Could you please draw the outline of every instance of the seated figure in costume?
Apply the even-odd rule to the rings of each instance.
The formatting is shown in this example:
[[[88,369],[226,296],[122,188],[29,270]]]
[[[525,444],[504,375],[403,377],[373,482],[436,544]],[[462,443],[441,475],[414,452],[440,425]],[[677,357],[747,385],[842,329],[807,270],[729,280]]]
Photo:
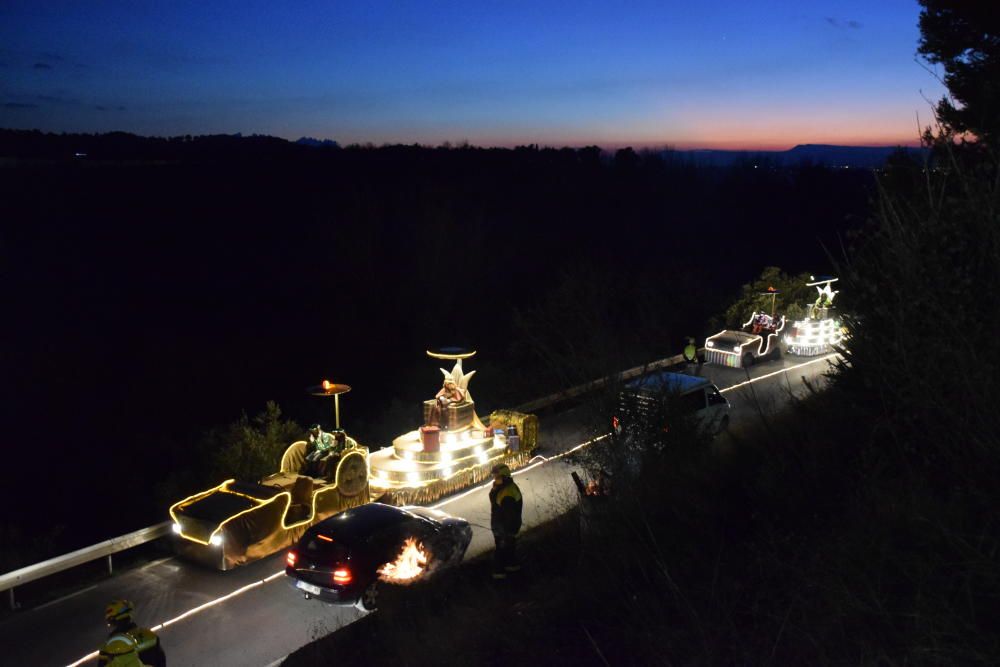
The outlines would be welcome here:
[[[465,394],[451,377],[446,377],[442,387],[436,395],[431,411],[428,425],[435,426],[440,426],[443,412],[450,404],[460,403],[465,400]]]
[[[325,477],[329,464],[338,459],[346,447],[346,433],[339,429],[331,433],[324,432],[318,424],[313,424],[310,428],[307,439],[308,451],[306,458],[305,474],[314,477]]]

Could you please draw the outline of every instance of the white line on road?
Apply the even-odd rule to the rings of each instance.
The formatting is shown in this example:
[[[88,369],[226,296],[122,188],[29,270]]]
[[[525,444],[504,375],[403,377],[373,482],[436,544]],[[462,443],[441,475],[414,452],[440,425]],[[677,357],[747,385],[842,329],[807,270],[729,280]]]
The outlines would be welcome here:
[[[720,393],[724,393],[771,377],[807,366],[813,364],[832,359],[841,355],[834,353],[829,355],[775,371],[761,376],[750,379],[720,390]]]
[[[263,579],[237,589],[230,593],[191,609],[150,629],[154,632],[167,627],[186,618],[269,582],[284,574],[283,569]],[[579,444],[566,451],[550,457],[538,455],[529,461],[529,465],[513,472],[513,475],[521,475],[537,467],[564,457],[578,450],[609,438],[611,434],[605,434]],[[840,356],[835,353],[750,379],[720,390],[723,393],[784,373]],[[486,482],[431,506],[432,509],[437,509],[488,487],[493,482]],[[76,667],[99,656],[96,650],[73,663],[67,667]]]

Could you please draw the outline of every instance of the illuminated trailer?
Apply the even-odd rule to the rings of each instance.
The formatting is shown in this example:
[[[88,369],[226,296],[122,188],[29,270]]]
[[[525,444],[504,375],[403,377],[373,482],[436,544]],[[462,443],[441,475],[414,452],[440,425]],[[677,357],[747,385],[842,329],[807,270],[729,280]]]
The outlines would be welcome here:
[[[746,368],[760,360],[779,358],[782,352],[780,335],[785,329],[785,317],[775,315],[775,299],[779,291],[771,287],[759,296],[771,296],[771,312],[755,311],[742,326],[742,330],[724,330],[707,338],[704,345],[706,362],[734,368]]]
[[[443,385],[436,398],[424,401],[422,408],[423,425],[394,439],[391,446],[372,453],[370,457],[372,495],[381,502],[403,505],[428,503],[447,494],[491,478],[491,468],[501,462],[513,468],[526,464],[537,444],[538,421],[536,416],[503,410],[493,412],[485,424],[476,413],[476,406],[469,391],[469,383],[476,371],[465,373],[461,363],[475,355],[475,351],[452,347],[426,351],[432,359],[455,361],[452,370],[440,369],[443,376]]]
[[[310,390],[313,395],[334,397],[337,419],[337,440],[344,440],[327,458],[311,460],[309,443],[301,440],[291,444],[282,455],[279,471],[256,481],[227,480],[215,487],[188,497],[172,505],[169,510],[173,525],[175,551],[181,556],[220,570],[228,570],[267,556],[296,543],[310,526],[332,515],[369,502],[368,451],[339,429],[339,395],[351,389],[347,386],[325,383]]]
[[[816,301],[808,306],[808,317],[794,322],[786,333],[783,340],[788,352],[800,356],[816,356],[830,351],[844,340],[844,332],[842,324],[833,309],[833,298],[840,292],[832,289],[832,284],[839,279],[830,277],[812,278],[807,286],[817,287],[818,295]]]

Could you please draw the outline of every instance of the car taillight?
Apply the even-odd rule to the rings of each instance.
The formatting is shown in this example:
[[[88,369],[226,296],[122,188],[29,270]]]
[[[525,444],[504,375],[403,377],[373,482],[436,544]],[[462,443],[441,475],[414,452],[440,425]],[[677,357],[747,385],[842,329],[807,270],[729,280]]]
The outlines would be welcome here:
[[[296,563],[297,559],[297,553],[294,551],[288,551],[286,559],[287,566],[294,567]]]
[[[333,573],[333,579],[335,583],[342,584],[349,584],[352,580],[352,575],[349,569],[345,568],[336,568]]]
[[[612,421],[612,425],[614,430],[618,430],[620,426],[620,422],[618,417],[617,416],[613,416]]]

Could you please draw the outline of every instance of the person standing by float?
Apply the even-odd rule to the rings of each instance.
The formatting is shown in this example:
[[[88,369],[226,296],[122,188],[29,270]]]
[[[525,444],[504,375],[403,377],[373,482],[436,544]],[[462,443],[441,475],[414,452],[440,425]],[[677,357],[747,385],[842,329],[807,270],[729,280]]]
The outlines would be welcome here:
[[[504,579],[511,573],[521,569],[516,556],[516,538],[522,523],[523,498],[520,489],[513,481],[510,468],[503,463],[493,467],[494,482],[489,495],[491,507],[491,528],[495,541],[494,567],[492,575],[494,579]]]

